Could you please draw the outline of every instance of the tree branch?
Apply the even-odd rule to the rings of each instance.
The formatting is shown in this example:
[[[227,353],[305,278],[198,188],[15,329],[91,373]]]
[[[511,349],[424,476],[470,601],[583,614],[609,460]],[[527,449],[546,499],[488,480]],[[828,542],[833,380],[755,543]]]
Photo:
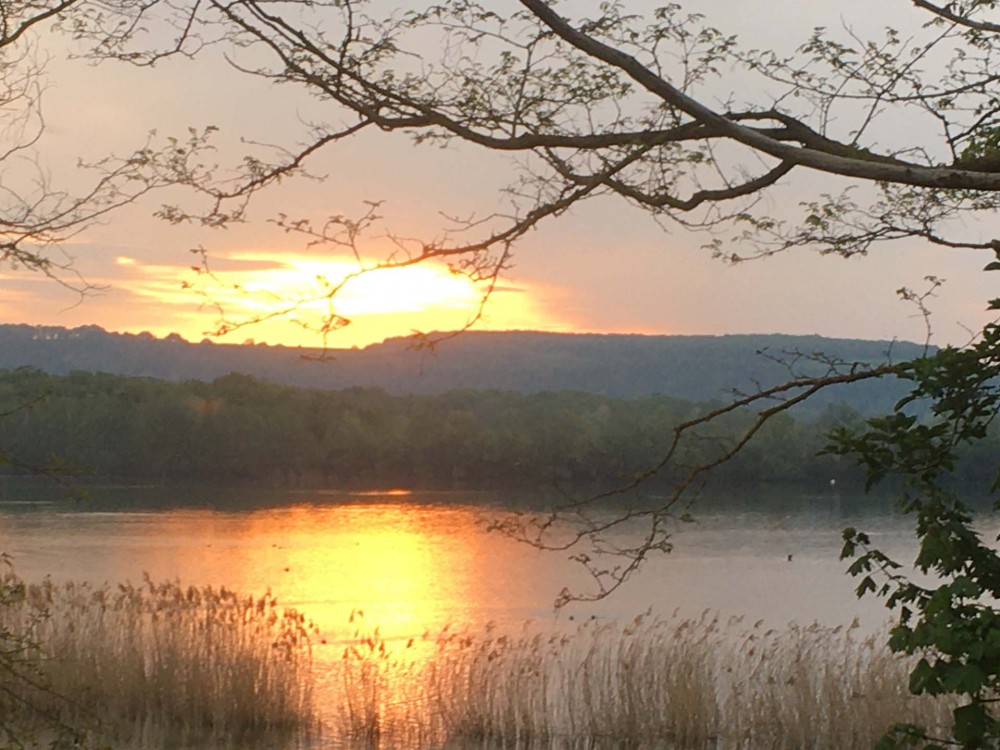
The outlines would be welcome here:
[[[812,147],[793,147],[753,129],[742,126],[691,97],[650,70],[633,57],[577,30],[567,21],[556,13],[542,0],[519,0],[557,35],[583,52],[623,71],[637,83],[661,99],[699,122],[717,128],[721,135],[785,162],[828,173],[876,182],[887,182],[921,187],[995,191],[1000,190],[1000,174],[964,169],[948,166],[932,167],[906,162],[896,163],[868,158],[853,158]]]

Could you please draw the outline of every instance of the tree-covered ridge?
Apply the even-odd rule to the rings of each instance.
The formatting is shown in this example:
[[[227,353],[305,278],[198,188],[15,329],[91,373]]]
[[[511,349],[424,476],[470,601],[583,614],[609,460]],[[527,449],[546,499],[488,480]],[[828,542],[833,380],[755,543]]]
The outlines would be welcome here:
[[[364,484],[434,487],[509,487],[623,482],[657,462],[678,424],[706,412],[712,405],[656,396],[628,400],[568,391],[533,394],[462,390],[436,395],[393,396],[380,389],[308,390],[269,383],[236,373],[209,382],[176,382],[80,372],[58,377],[25,367],[0,374],[0,450],[24,464],[43,466],[57,460],[102,476],[136,480],[226,480],[346,486]],[[817,420],[783,416],[774,420],[733,461],[722,467],[714,481],[749,483],[781,480],[825,486],[831,478],[848,478],[853,471],[836,457],[816,456],[830,427],[859,423],[859,417],[847,407],[833,407]],[[732,414],[685,444],[679,461],[688,466],[704,463],[748,427],[752,413]]]
[[[435,394],[457,389],[493,389],[525,393],[570,390],[630,399],[658,394],[686,400],[705,401],[728,398],[734,389],[748,392],[789,379],[789,370],[779,359],[788,361],[792,352],[810,355],[819,352],[843,361],[877,363],[919,356],[923,348],[911,343],[778,335],[676,336],[557,334],[534,332],[467,332],[430,352],[413,350],[408,339],[394,339],[359,350],[322,350],[260,345],[192,344],[175,335],[160,340],[152,336],[110,333],[94,325],[76,329],[4,324],[0,328],[0,368],[34,367],[57,375],[81,370],[178,380],[210,380],[236,371],[278,383],[313,388],[379,387],[392,394]],[[906,391],[896,382],[884,381],[825,391],[802,406],[815,417],[840,400],[866,416],[889,409]],[[821,373],[823,364],[797,362],[797,369]]]

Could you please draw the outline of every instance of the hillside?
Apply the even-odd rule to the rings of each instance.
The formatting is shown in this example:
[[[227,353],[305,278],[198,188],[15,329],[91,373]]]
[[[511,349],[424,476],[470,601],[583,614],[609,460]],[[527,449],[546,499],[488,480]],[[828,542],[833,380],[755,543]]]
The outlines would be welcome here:
[[[161,340],[148,334],[118,334],[93,326],[72,329],[0,324],[0,370],[29,366],[57,375],[79,370],[167,379],[209,381],[235,371],[282,384],[314,388],[379,387],[393,394],[435,394],[457,389],[495,389],[525,393],[571,390],[632,399],[656,394],[697,401],[723,399],[734,390],[747,391],[786,380],[789,372],[773,358],[790,352],[819,353],[849,361],[882,362],[890,351],[895,360],[916,356],[922,349],[915,344],[781,335],[673,336],[558,334],[531,332],[469,332],[441,344],[432,352],[411,350],[408,339],[392,339],[363,349],[329,350],[321,362],[322,350],[261,345],[233,345],[210,342],[190,343],[173,334]],[[808,409],[816,412],[840,399],[865,414],[888,407],[904,391],[895,382],[865,384],[823,394]]]

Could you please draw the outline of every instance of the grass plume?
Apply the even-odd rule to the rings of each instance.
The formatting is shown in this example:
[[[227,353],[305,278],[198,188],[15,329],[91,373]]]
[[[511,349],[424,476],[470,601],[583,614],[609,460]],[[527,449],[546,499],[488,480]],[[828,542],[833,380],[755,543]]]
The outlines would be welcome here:
[[[25,584],[10,573],[1,582],[13,594],[0,609],[0,627],[37,645],[30,655],[39,682],[28,696],[39,716],[55,717],[64,725],[96,727],[113,747],[244,747],[255,742],[274,748],[308,733],[315,725],[312,689],[311,628],[299,612],[279,608],[273,596],[245,597],[223,588],[185,587],[176,582],[155,583],[147,577],[142,585],[94,586],[83,583],[55,583]]]
[[[777,750],[870,748],[893,722],[917,720],[932,727],[949,725],[951,707],[946,701],[910,695],[907,689],[908,664],[885,648],[885,633],[863,636],[857,627],[790,626],[782,631],[706,615],[698,619],[656,618],[644,614],[625,626],[591,621],[570,632],[542,632],[528,628],[513,637],[488,630],[479,635],[446,630],[437,637],[392,652],[383,640],[364,634],[344,654],[345,697],[342,703],[340,731],[365,746],[381,748],[426,746],[567,748],[584,747],[703,749],[771,748]]]
[[[272,596],[242,597],[225,589],[184,587],[177,583],[107,586],[46,582],[29,585],[9,574],[0,581],[5,597],[0,612],[0,633],[17,637],[9,642],[38,644],[18,655],[30,668],[16,688],[53,727],[97,726],[100,738],[116,748],[272,748],[315,745],[322,716],[325,739],[339,748],[670,748],[674,750],[737,750],[766,747],[776,750],[869,748],[896,721],[917,721],[931,728],[949,726],[952,706],[945,700],[911,696],[907,689],[909,663],[887,651],[885,632],[865,636],[858,627],[790,626],[777,630],[706,614],[696,619],[660,618],[645,614],[624,625],[591,620],[574,629],[545,630],[529,626],[512,635],[490,627],[478,632],[453,628],[407,641],[388,641],[358,620],[338,659],[313,663],[314,632],[300,613],[280,609]],[[331,690],[313,694],[318,667]]]

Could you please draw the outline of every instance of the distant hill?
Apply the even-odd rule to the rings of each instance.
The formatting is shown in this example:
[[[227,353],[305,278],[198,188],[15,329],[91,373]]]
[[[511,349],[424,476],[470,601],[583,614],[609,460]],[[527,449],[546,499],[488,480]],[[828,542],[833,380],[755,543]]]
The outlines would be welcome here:
[[[0,370],[29,366],[58,375],[79,370],[176,380],[211,380],[235,371],[278,383],[315,388],[379,387],[393,394],[434,394],[456,389],[496,389],[526,393],[571,390],[628,398],[658,394],[698,401],[723,400],[735,390],[744,391],[785,381],[789,371],[775,359],[797,352],[807,355],[818,352],[847,361],[884,362],[888,356],[897,361],[919,355],[923,347],[908,343],[781,335],[670,336],[571,334],[531,332],[468,332],[439,345],[433,352],[411,350],[409,339],[393,339],[361,349],[327,350],[260,345],[235,345],[210,342],[190,343],[174,334],[161,340],[149,334],[114,334],[94,325],[74,329],[22,325],[0,325]],[[807,411],[818,412],[839,400],[866,415],[887,408],[904,393],[898,382],[872,382],[820,394]]]

